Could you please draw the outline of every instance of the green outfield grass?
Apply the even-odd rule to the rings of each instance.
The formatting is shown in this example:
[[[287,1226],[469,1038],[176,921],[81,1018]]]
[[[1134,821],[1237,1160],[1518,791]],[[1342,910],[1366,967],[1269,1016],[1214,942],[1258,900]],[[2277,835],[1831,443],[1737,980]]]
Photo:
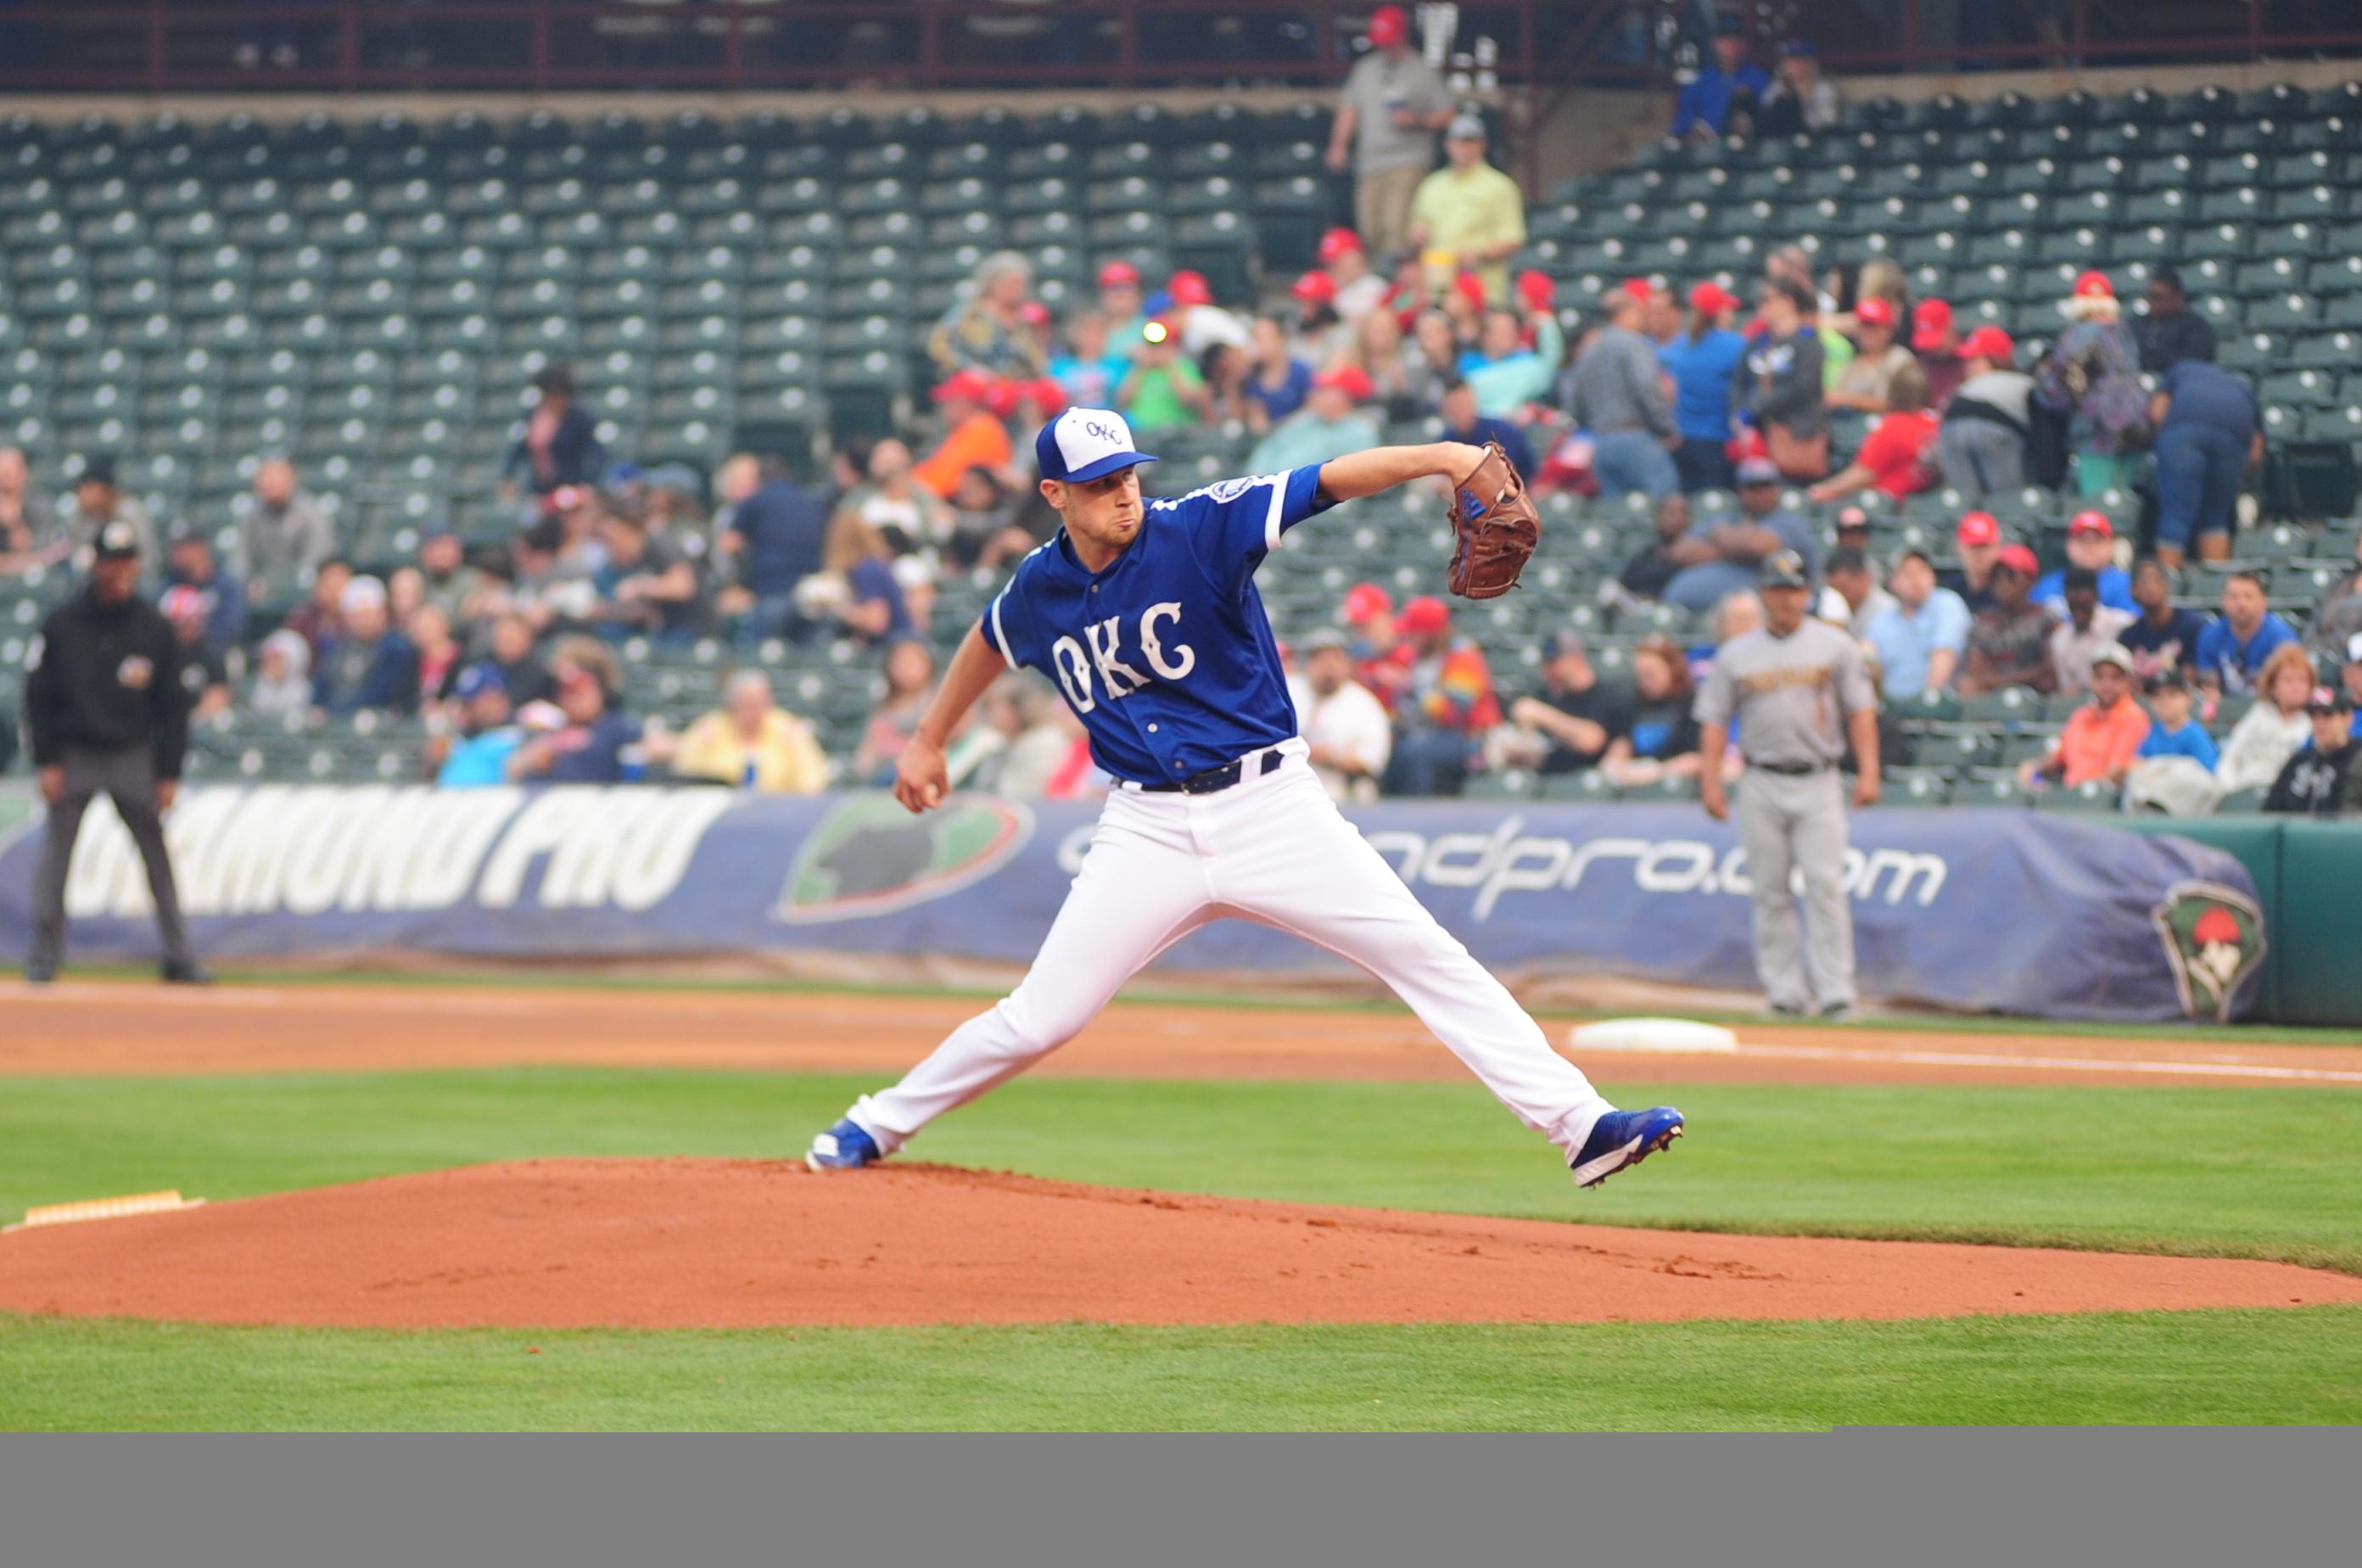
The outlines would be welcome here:
[[[1843,1323],[1127,1329],[1091,1325],[714,1332],[370,1332],[0,1318],[0,1428],[1453,1428],[1808,1429],[1851,1423],[2362,1421],[2362,1309]],[[1233,1083],[1028,1079],[944,1121],[913,1152],[928,1158],[1080,1180],[1254,1197],[1700,1228],[1967,1238],[2278,1257],[2362,1269],[2362,1096],[2334,1090],[1702,1087],[1626,1091],[1626,1103],[1670,1098],[1690,1112],[1693,1134],[1672,1152],[1595,1194],[1575,1194],[1551,1154],[1473,1085]],[[546,1154],[789,1154],[873,1079],[805,1075],[520,1067],[483,1072],[12,1080],[0,1089],[0,1216],[36,1203],[171,1187],[215,1199],[463,1164]]]
[[[800,1429],[1767,1430],[1865,1424],[2055,1423],[2351,1423],[2362,1419],[2362,1309],[2291,1309],[2284,1312],[2224,1311],[1905,1321],[1553,1326],[1460,1325],[1152,1329],[1092,1326],[679,1332],[395,1332],[226,1328],[0,1317],[0,1426],[11,1429]]]
[[[1577,1194],[1550,1152],[1473,1085],[1036,1079],[1021,1080],[946,1120],[912,1148],[913,1156],[1112,1185],[1343,1204],[1718,1230],[1975,1240],[2279,1258],[2362,1272],[2362,1096],[2349,1091],[2082,1088],[1817,1088],[1727,1085],[1628,1089],[1624,1104],[1670,1099],[1687,1111],[1692,1131],[1673,1151],[1592,1194]],[[872,1078],[714,1072],[519,1068],[415,1074],[11,1080],[0,1094],[0,1214],[13,1219],[28,1205],[170,1187],[215,1199],[470,1163],[550,1154],[793,1154]]]

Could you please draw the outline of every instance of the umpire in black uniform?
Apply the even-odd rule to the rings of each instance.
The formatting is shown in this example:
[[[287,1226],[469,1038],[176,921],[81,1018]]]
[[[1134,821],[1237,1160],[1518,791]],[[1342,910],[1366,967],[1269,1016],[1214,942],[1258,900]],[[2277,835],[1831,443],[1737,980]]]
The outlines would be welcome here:
[[[104,525],[94,540],[94,558],[86,590],[50,613],[43,626],[41,651],[25,689],[30,740],[49,814],[33,892],[33,934],[27,962],[27,980],[42,984],[56,977],[66,923],[64,895],[72,852],[86,809],[96,793],[107,793],[142,855],[163,944],[162,978],[171,983],[204,984],[211,979],[193,955],[181,910],[159,815],[173,803],[187,743],[189,699],[182,679],[182,657],[173,626],[138,594],[139,536],[132,524],[119,519]]]

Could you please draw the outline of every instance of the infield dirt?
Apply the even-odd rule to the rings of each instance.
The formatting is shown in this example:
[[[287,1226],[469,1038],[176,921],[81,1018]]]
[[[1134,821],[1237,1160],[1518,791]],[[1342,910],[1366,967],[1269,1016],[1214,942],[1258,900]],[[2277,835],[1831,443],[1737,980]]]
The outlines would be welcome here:
[[[163,1074],[482,1067],[532,1064],[875,1073],[897,1077],[988,1001],[966,997],[781,991],[314,984],[167,991],[145,984],[82,983],[0,988],[0,1075]],[[2362,1047],[2178,1039],[2169,1027],[2147,1038],[1938,1032],[1893,1027],[1741,1026],[1738,1055],[1569,1055],[1595,1077],[1625,1082],[2313,1085],[2362,1088]],[[1119,1001],[1035,1072],[1088,1077],[1467,1081],[1467,1070],[1411,1015],[1392,1010]],[[1569,1024],[1548,1022],[1549,1037],[1564,1051]]]
[[[1154,1323],[1672,1320],[1684,1319],[1900,1318],[2362,1302],[2362,1279],[2259,1262],[1936,1244],[1672,1232],[1175,1196],[910,1164],[824,1177],[777,1162],[546,1160],[479,1166],[238,1200],[186,1211],[17,1232],[0,1240],[0,1310],[204,1321],[395,1327],[713,1327],[1067,1321]]]

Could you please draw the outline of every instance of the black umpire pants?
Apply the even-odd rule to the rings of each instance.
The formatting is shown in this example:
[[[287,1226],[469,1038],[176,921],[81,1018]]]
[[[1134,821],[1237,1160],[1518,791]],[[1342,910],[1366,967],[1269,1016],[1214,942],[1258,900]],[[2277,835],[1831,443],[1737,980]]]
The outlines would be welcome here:
[[[87,807],[99,792],[107,794],[140,852],[155,906],[166,964],[193,964],[194,957],[180,906],[157,806],[153,754],[146,745],[111,752],[69,745],[62,754],[65,785],[62,798],[49,805],[41,852],[34,878],[32,942],[28,956],[28,969],[54,971],[61,958],[66,919],[65,889],[72,850]]]

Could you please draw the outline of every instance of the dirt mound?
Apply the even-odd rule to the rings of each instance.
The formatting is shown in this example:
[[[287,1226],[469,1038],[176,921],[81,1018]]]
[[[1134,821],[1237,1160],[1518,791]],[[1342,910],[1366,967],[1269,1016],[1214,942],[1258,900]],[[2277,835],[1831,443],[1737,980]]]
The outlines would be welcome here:
[[[1090,1320],[1129,1322],[1573,1320],[1915,1316],[2362,1301],[2362,1280],[2272,1264],[1910,1243],[1709,1235],[1170,1196],[909,1164],[826,1177],[788,1165],[685,1160],[551,1160],[474,1167],[211,1205],[189,1211],[18,1232],[0,1241],[0,1309],[175,1320],[404,1327],[656,1327]]]

